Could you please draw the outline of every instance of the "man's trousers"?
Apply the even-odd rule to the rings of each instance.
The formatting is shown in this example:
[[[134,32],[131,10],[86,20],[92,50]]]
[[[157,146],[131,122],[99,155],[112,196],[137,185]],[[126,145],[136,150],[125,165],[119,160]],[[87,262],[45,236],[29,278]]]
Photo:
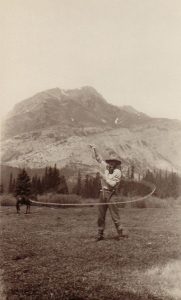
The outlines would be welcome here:
[[[112,192],[106,190],[102,190],[100,193],[100,203],[109,203],[107,204],[99,205],[98,208],[98,232],[102,234],[105,228],[105,222],[107,209],[109,209],[112,219],[118,233],[121,229],[122,231],[122,227],[120,222],[119,209],[117,204],[110,204],[114,202],[115,202],[116,198],[113,193],[111,199],[110,197]]]

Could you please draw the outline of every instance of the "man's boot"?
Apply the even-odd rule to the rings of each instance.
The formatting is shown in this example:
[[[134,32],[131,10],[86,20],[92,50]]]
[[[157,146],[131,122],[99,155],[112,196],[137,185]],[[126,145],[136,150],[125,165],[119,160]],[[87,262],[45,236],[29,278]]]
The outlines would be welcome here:
[[[128,236],[128,231],[126,229],[120,228],[122,229],[118,229],[118,238],[128,238],[129,234]]]
[[[104,239],[103,231],[99,231],[97,237],[96,236],[96,241],[100,241]]]

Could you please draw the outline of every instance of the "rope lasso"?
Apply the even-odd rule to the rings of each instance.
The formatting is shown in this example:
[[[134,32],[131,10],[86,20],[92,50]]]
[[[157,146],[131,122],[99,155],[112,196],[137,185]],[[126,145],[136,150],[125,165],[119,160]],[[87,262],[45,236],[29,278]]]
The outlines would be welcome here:
[[[151,188],[151,192],[144,196],[136,199],[125,201],[107,202],[100,202],[82,203],[58,203],[44,202],[40,202],[31,200],[31,203],[36,206],[45,206],[50,207],[50,206],[54,207],[73,206],[79,207],[92,206],[109,205],[116,204],[120,204],[131,203],[141,201],[146,199],[151,196],[155,192],[156,188],[156,186],[152,183],[144,181],[140,182],[142,183],[146,186],[150,188]],[[137,181],[133,181],[133,180],[130,182],[134,182],[138,183]]]

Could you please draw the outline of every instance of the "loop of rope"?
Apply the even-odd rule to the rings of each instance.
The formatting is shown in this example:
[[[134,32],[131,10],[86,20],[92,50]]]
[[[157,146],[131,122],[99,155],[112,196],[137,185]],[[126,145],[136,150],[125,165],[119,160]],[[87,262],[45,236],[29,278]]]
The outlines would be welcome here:
[[[141,201],[146,199],[152,195],[155,191],[156,190],[156,186],[149,182],[143,181],[140,183],[142,183],[146,186],[150,188],[151,188],[151,192],[148,194],[142,197],[135,199],[126,201],[114,202],[101,202],[83,203],[60,203],[40,202],[31,200],[31,203],[36,206],[45,206],[49,207],[51,206],[55,207],[66,206],[86,206],[96,206],[105,205],[120,204],[131,203]],[[138,182],[133,180],[130,182],[134,182],[138,183]]]

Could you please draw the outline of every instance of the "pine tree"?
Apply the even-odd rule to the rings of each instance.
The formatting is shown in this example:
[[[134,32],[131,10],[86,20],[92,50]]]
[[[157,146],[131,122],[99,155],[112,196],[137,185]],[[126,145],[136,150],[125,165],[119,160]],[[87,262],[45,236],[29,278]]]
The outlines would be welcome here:
[[[175,199],[176,198],[179,196],[179,179],[178,175],[174,172],[172,172],[170,176],[171,177],[170,181],[171,179],[171,187],[172,195]]]
[[[9,193],[13,193],[13,176],[11,172],[9,182],[8,191]]]
[[[31,183],[30,178],[26,171],[25,170],[24,168],[19,174],[17,178],[16,186],[15,191],[15,196],[20,195],[25,195],[27,196],[31,194]]]
[[[41,194],[45,193],[46,191],[45,178],[45,176],[43,176],[41,180]]]
[[[4,192],[4,187],[3,183],[1,184],[0,185],[0,194],[3,194]]]
[[[96,198],[97,189],[96,182],[96,178],[91,176],[89,179],[89,197]]]
[[[12,193],[14,194],[16,186],[16,179],[14,177],[12,184]]]
[[[47,187],[48,191],[52,191],[51,190],[53,187],[53,171],[51,165],[48,169],[48,173],[47,176],[48,174],[47,179],[48,177]]]
[[[55,189],[59,186],[60,182],[60,173],[56,166],[56,163],[53,170],[53,175],[52,173],[53,179],[53,186]]]
[[[45,173],[42,179],[42,181],[44,192],[48,192],[47,191],[49,187],[48,178],[48,169],[46,166],[45,171]]]
[[[91,197],[90,196],[90,181],[88,173],[85,178],[84,186],[82,192],[83,196],[87,198]]]
[[[64,175],[62,175],[61,177],[60,175],[60,180],[59,184],[56,188],[57,193],[66,194],[68,194],[69,193],[67,183]]]
[[[80,171],[79,170],[78,175],[76,185],[74,186],[73,191],[75,194],[80,195],[82,194],[82,180]]]
[[[42,182],[40,177],[38,177],[37,180],[37,187],[36,185],[37,190],[37,194],[43,194],[43,187]]]
[[[131,167],[131,178],[133,181],[134,177],[135,168],[133,164]]]
[[[77,195],[81,195],[82,189],[82,180],[80,170],[78,174],[77,187]]]
[[[69,192],[67,182],[65,177],[63,175],[64,181],[64,186],[65,184],[64,192],[65,194],[69,194]]]
[[[52,190],[53,184],[53,172],[52,167],[46,167],[45,170],[44,176],[42,178],[42,188],[43,192],[48,192]]]
[[[126,173],[126,178],[129,179],[130,179],[130,172],[129,165]]]
[[[37,194],[36,181],[36,175],[32,177],[31,184],[31,193],[36,195]]]
[[[94,198],[98,198],[100,192],[101,186],[101,184],[100,173],[98,172],[97,171],[96,176],[93,180],[93,193],[94,191],[93,196]]]

